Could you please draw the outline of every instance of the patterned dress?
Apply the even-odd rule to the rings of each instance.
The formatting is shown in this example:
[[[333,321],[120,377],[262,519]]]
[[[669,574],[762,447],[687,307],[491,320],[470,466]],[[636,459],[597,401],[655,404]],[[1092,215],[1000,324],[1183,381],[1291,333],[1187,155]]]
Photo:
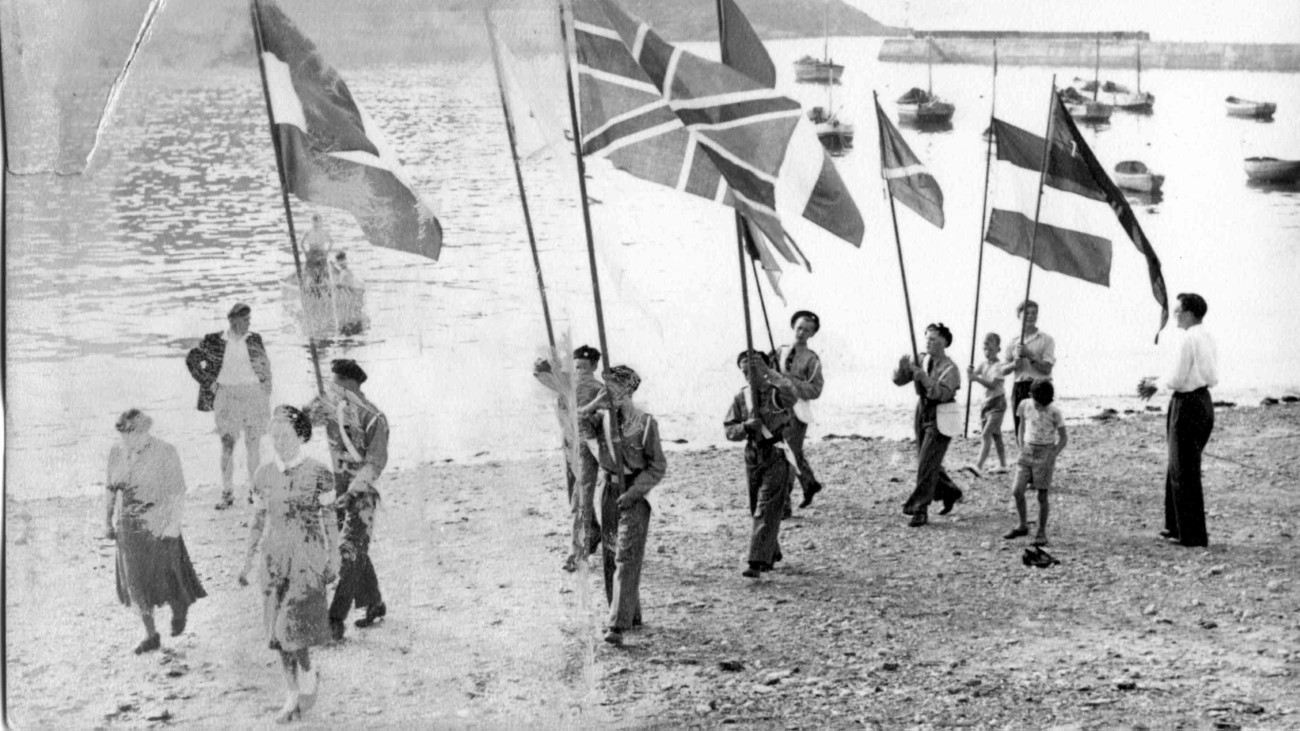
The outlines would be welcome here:
[[[334,478],[324,465],[305,457],[291,467],[274,463],[261,466],[254,479],[253,489],[257,504],[254,526],[261,526],[262,572],[265,629],[271,648],[289,652],[328,641],[327,585],[337,573],[337,554],[326,531],[327,522],[333,518],[331,509],[320,505],[320,498],[333,492]]]

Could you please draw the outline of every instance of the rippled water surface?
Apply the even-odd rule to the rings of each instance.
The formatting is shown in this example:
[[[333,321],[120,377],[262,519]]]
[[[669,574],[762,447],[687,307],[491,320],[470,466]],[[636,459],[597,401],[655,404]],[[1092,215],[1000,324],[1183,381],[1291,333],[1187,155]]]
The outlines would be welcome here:
[[[155,433],[179,445],[191,485],[217,482],[217,446],[210,415],[193,410],[197,390],[182,362],[201,334],[221,329],[230,304],[247,300],[273,359],[276,402],[305,402],[314,388],[305,339],[277,282],[293,264],[256,70],[229,69],[185,79],[155,71],[133,79],[92,174],[78,177],[28,176],[10,179],[7,252],[8,485],[17,497],[93,491],[99,483],[116,413],[135,405],[155,415]],[[404,160],[417,186],[439,200],[447,245],[437,263],[369,246],[347,214],[321,210],[368,288],[369,329],[322,345],[322,359],[344,355],[362,361],[372,377],[365,390],[391,416],[393,465],[540,452],[557,444],[549,399],[530,377],[531,362],[546,349],[545,331],[490,65],[339,69]],[[1300,159],[1300,87],[1294,75],[1156,70],[1143,75],[1142,86],[1158,96],[1153,116],[1120,115],[1086,135],[1104,163],[1137,158],[1167,176],[1164,199],[1134,202],[1160,257],[1171,293],[1192,290],[1205,294],[1223,358],[1223,381],[1215,397],[1247,401],[1296,388],[1300,343],[1291,335],[1300,303],[1300,190],[1247,186],[1241,160],[1251,154]],[[661,418],[664,436],[697,445],[722,442],[721,419],[740,379],[732,360],[744,341],[731,213],[628,178],[596,163],[589,184],[613,361],[631,363],[643,374],[642,403]],[[788,339],[788,313],[806,307],[821,313],[824,329],[812,343],[823,356],[828,381],[814,433],[905,434],[911,392],[888,384],[889,369],[910,344],[888,209],[880,183],[870,91],[888,102],[927,79],[925,66],[877,64],[878,40],[836,40],[831,51],[848,67],[832,103],[858,127],[857,149],[837,162],[867,220],[867,239],[859,250],[797,221],[790,228],[814,265],[812,274],[789,270],[783,280],[789,305],[767,296],[777,343]],[[940,232],[903,209],[899,220],[916,323],[944,321],[957,333],[952,352],[964,364],[970,349],[990,80],[988,68],[945,65],[934,70],[934,89],[959,107],[950,129],[902,131],[944,187],[948,225]],[[1033,280],[1043,328],[1058,338],[1058,389],[1067,413],[1081,417],[1100,405],[1127,406],[1137,377],[1160,370],[1161,352],[1152,342],[1159,319],[1141,258],[1127,241],[1117,239],[1110,289],[1040,273]],[[556,329],[576,342],[597,342],[573,158],[563,147],[528,163],[525,170]],[[992,249],[986,251],[979,331],[1016,332],[1013,306],[1023,293],[1025,264]],[[999,115],[1029,130],[1043,128],[1051,68],[1011,68],[999,76]],[[792,61],[821,42],[783,41],[770,44],[785,90],[807,105],[827,103],[825,88],[793,84]],[[1221,100],[1229,94],[1278,102],[1275,123],[1226,118]],[[296,224],[305,231],[313,208],[295,201]],[[767,342],[756,304],[756,337]],[[1059,69],[1066,80],[1085,69]]]

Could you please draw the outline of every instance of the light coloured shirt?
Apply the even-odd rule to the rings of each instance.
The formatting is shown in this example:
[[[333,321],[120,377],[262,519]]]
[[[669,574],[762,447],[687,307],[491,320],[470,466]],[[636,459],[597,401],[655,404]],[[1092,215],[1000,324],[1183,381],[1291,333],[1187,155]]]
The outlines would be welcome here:
[[[985,400],[991,400],[1005,395],[1004,381],[1006,376],[1002,374],[1003,363],[995,361],[987,361],[976,368],[975,375],[988,381],[992,381],[993,385],[986,387]]]
[[[1218,380],[1218,362],[1217,349],[1214,339],[1202,325],[1194,325],[1183,332],[1181,340],[1177,346],[1177,355],[1173,364],[1165,379],[1165,385],[1173,391],[1187,393],[1203,387],[1210,388],[1217,386]]]
[[[259,385],[260,381],[252,365],[247,343],[247,333],[239,337],[228,330],[223,334],[226,344],[221,367],[216,383],[223,385]]]
[[[1031,397],[1022,401],[1017,409],[1022,422],[1024,440],[1027,444],[1040,445],[1056,445],[1058,429],[1063,428],[1065,424],[1063,414],[1055,404],[1050,404],[1045,407],[1040,407]]]
[[[1056,362],[1054,338],[1040,330],[1026,337],[1022,355],[1030,357],[1036,362],[1043,362],[1054,366]],[[1023,358],[1016,360],[1014,353],[1016,346],[1020,344],[1020,335],[1012,338],[1005,352],[1004,363],[1014,363],[1014,375],[1017,382],[1039,379],[1051,380],[1051,375]]]

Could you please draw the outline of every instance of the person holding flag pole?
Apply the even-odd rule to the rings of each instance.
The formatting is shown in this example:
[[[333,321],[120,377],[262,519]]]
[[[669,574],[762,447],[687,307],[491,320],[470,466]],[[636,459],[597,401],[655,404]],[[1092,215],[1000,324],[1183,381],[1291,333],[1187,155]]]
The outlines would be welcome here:
[[[961,386],[960,374],[946,352],[952,341],[952,333],[942,322],[929,325],[925,331],[927,359],[924,365],[919,355],[894,202],[896,198],[937,227],[943,228],[942,193],[935,179],[911,150],[880,107],[877,95],[873,92],[879,131],[881,174],[886,183],[899,262],[912,349],[912,357],[902,356],[893,375],[893,382],[900,386],[913,384],[919,396],[914,418],[914,429],[918,452],[917,484],[914,490],[904,503],[903,512],[911,516],[910,527],[919,527],[928,524],[928,505],[937,499],[944,504],[940,514],[947,514],[962,497],[962,492],[943,468],[942,463],[952,437],[957,433],[958,416],[955,395]]]
[[[657,424],[648,415],[632,412],[645,418],[634,419],[631,425],[642,439],[641,443],[625,442],[625,427],[622,417],[629,413],[628,402],[642,379],[631,368],[621,367],[617,371],[607,366],[610,361],[587,190],[583,145],[583,128],[579,120],[565,2],[559,2],[560,30],[564,42],[565,74],[580,196],[600,347],[606,364],[603,376],[606,386],[595,401],[580,406],[579,414],[588,414],[604,406],[603,437],[600,452],[604,584],[610,609],[604,641],[615,646],[623,646],[623,633],[642,623],[639,587],[651,509],[645,496],[667,471],[659,442]],[[637,465],[629,471],[627,449],[641,451],[630,460]],[[645,460],[646,449],[653,457]]]

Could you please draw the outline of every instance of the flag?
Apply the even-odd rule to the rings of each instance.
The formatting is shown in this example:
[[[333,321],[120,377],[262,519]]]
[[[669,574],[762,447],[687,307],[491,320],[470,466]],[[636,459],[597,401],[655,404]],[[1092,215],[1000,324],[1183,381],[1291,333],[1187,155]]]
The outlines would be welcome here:
[[[927,221],[942,229],[945,222],[943,210],[943,195],[938,183],[908,146],[902,136],[882,110],[877,99],[875,105],[880,135],[882,176],[887,182],[891,195],[898,201],[910,208]]]
[[[405,180],[401,164],[384,143],[378,128],[368,119],[337,72],[323,60],[312,43],[293,24],[273,0],[253,0],[253,21],[259,44],[268,95],[288,189],[300,199],[350,211],[372,244],[437,259],[442,244],[442,230],[431,203],[416,194]]]
[[[496,69],[510,122],[514,131],[516,153],[522,161],[537,155],[564,140],[565,123],[561,121],[554,104],[548,102],[542,93],[547,85],[538,72],[547,70],[549,56],[541,57],[535,53],[529,64],[521,63],[513,52],[507,38],[492,19],[491,10],[486,8],[484,12]]]
[[[1042,268],[1108,286],[1111,261],[1110,233],[1116,220],[1146,260],[1153,294],[1162,309],[1161,330],[1168,319],[1168,297],[1158,258],[1121,191],[1114,185],[1071,119],[1057,93],[1052,100],[1051,143],[1045,173],[1043,166],[1044,139],[995,118],[994,123],[999,164],[998,193],[1003,199],[994,203],[985,240],[1014,255],[1028,259],[1040,173],[1043,181],[1042,201],[1033,261]]]
[[[864,226],[860,213],[798,104],[729,66],[699,58],[667,43],[642,22],[628,15],[611,0],[575,0],[575,33],[581,106],[582,154],[605,157],[616,167],[640,178],[735,207],[753,221],[771,243],[786,240],[778,211],[800,215],[856,246],[862,242]]]

